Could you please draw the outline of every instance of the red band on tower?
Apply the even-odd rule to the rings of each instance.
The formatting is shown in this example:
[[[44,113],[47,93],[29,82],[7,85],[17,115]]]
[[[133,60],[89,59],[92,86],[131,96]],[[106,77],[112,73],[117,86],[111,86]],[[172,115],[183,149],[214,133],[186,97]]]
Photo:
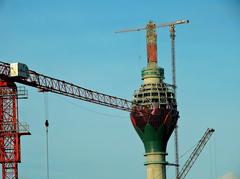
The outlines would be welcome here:
[[[148,63],[153,62],[157,63],[157,45],[153,43],[149,44],[147,44],[147,55]]]
[[[157,63],[157,36],[155,31],[156,25],[152,22],[150,21],[147,25],[146,29],[147,29],[146,39],[147,43],[147,60],[148,64],[155,63]]]

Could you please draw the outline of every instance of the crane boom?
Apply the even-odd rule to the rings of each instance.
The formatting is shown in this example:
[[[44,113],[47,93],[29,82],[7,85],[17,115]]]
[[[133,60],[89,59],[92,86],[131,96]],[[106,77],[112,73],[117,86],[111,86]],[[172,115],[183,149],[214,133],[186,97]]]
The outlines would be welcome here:
[[[19,83],[36,88],[40,89],[42,91],[51,92],[82,100],[90,102],[117,109],[125,111],[131,111],[132,102],[129,101],[125,99],[112,96],[87,89],[68,82],[47,76],[43,75],[31,70],[28,70],[28,74],[29,74],[28,78],[12,77],[10,75],[10,63],[0,62],[0,78],[2,79],[6,79],[7,81],[11,81]]]
[[[178,178],[180,179],[184,179],[187,174],[193,165],[203,149],[208,141],[215,130],[211,128],[208,128],[201,139],[200,140],[195,148],[191,154],[189,158],[184,165],[178,175]]]
[[[189,23],[189,20],[177,20],[175,21],[166,23],[162,23],[158,25],[157,24],[155,28],[161,28],[173,26],[181,24],[185,24]],[[142,28],[128,29],[121,30],[114,32],[117,33],[121,33],[130,32],[134,32],[138,31],[147,30],[147,27],[140,27]]]

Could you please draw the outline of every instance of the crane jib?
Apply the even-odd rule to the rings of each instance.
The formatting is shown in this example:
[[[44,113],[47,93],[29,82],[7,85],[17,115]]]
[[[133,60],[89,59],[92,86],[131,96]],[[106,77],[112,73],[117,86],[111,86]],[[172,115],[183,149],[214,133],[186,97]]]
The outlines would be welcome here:
[[[102,93],[101,93],[87,89],[71,83],[44,75],[43,75],[31,70],[28,70],[28,75],[30,75],[26,78],[25,78],[21,76],[11,76],[11,71],[10,64],[4,62],[0,62],[0,78],[6,81],[16,82],[19,83],[36,88],[43,92],[51,92],[82,100],[101,105],[121,110],[127,111],[131,112],[132,102],[122,98],[120,98]],[[26,76],[26,74],[23,75]]]

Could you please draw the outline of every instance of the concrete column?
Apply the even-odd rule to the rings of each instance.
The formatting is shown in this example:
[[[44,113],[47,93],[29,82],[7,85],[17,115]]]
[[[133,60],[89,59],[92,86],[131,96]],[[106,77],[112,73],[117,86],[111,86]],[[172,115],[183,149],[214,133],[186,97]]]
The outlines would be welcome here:
[[[145,164],[147,168],[147,179],[166,179],[166,164],[165,157],[167,154],[163,152],[155,152],[151,153],[147,153],[144,155],[146,160]]]

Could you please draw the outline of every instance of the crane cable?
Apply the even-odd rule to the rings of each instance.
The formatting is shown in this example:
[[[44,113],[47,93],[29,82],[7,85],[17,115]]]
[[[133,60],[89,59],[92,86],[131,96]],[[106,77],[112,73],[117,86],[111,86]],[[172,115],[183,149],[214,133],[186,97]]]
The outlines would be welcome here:
[[[44,104],[45,120],[46,136],[46,151],[47,157],[46,155],[47,169],[47,179],[49,179],[49,148],[48,133],[48,129],[49,125],[48,118],[48,98],[47,93],[44,93]]]

